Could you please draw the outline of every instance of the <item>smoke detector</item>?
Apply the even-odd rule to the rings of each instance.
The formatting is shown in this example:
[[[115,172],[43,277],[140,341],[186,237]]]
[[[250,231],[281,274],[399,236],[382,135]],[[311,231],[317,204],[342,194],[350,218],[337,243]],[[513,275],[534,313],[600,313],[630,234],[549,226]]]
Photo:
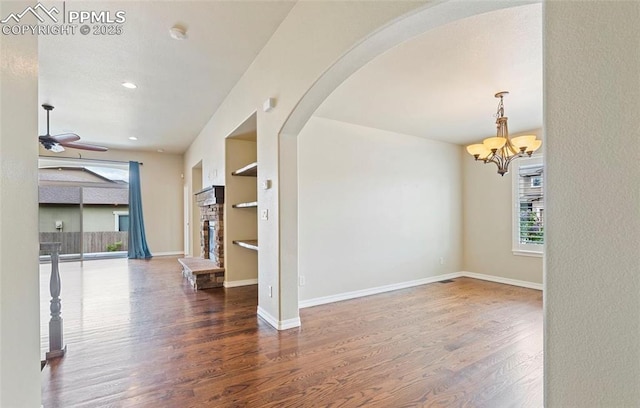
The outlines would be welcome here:
[[[183,26],[176,25],[169,29],[169,33],[171,37],[172,38],[176,40],[182,40],[187,39],[187,35],[186,30]]]

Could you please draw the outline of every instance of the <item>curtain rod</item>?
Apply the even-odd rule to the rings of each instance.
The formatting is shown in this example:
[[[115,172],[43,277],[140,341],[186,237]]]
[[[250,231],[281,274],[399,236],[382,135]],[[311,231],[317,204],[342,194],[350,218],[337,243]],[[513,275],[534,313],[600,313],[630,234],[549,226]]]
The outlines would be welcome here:
[[[109,160],[103,159],[98,159],[84,158],[80,157],[80,158],[69,157],[47,156],[45,156],[39,155],[39,158],[49,159],[70,160],[94,161],[97,162],[114,163],[123,164],[127,164],[130,162],[128,161]],[[140,165],[143,165],[143,162],[139,162]]]

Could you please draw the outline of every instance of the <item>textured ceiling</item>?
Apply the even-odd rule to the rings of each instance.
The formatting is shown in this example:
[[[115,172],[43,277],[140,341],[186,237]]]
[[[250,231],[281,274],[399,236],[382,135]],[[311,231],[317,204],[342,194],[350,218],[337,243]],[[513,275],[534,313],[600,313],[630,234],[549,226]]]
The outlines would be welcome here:
[[[505,99],[505,115],[509,117],[509,127],[511,134],[542,127],[542,29],[541,4],[535,4],[501,10],[457,21],[430,31],[398,46],[381,55],[355,73],[333,92],[316,111],[317,116],[395,132],[461,144],[469,143],[485,137],[495,136],[495,116],[498,100],[493,97],[496,92],[506,90],[511,92]]]
[[[82,137],[81,142],[101,144],[114,148],[141,150],[162,149],[167,152],[184,152],[289,12],[294,3],[282,1],[114,2],[92,2],[68,3],[77,9],[100,10],[125,10],[126,18],[122,35],[100,36],[91,35],[43,36],[39,37],[39,102],[56,106],[51,115],[51,133],[75,132]],[[181,41],[171,40],[168,31],[175,23],[187,27],[188,39]],[[40,134],[46,133],[46,115],[40,110]],[[138,89],[130,90],[120,86],[125,80],[137,84]],[[138,137],[137,141],[128,140],[130,136]]]

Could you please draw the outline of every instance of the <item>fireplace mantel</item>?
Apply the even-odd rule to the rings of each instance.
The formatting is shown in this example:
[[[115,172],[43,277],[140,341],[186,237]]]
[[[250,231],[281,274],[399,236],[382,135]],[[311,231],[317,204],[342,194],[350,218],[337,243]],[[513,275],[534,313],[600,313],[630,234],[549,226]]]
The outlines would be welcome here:
[[[224,204],[224,186],[210,186],[195,193],[196,201],[199,207],[203,207],[218,204]]]

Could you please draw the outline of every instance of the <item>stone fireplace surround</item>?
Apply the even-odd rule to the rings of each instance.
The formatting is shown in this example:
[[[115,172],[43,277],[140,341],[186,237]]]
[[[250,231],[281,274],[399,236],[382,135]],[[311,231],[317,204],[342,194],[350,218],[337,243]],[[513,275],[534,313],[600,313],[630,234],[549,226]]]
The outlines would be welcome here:
[[[218,267],[224,268],[224,226],[223,222],[224,192],[224,186],[210,186],[194,194],[200,211],[200,257],[206,259],[210,259],[215,262]],[[215,235],[210,237],[210,230]]]

